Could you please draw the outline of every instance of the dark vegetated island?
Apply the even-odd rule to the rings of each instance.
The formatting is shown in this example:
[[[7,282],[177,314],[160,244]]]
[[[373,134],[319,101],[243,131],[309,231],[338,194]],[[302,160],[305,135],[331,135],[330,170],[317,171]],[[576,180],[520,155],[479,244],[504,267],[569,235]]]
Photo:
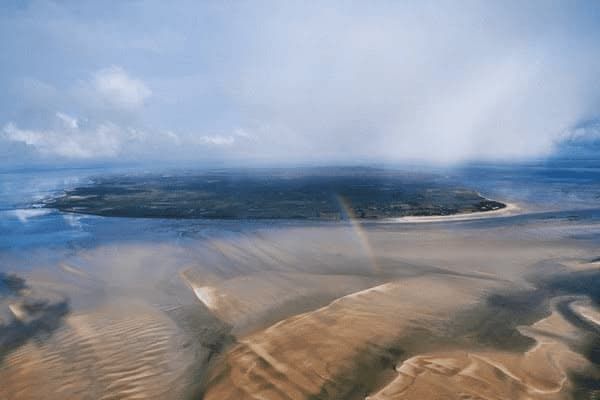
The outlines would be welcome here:
[[[436,216],[489,211],[504,208],[505,204],[484,198],[476,192],[435,176],[369,168],[328,168],[307,170],[221,171],[167,175],[152,174],[111,176],[96,178],[92,184],[75,188],[66,192],[61,196],[47,201],[45,205],[62,211],[107,216],[165,218],[250,219],[312,219],[333,220],[351,217],[357,218],[376,219],[409,216]]]

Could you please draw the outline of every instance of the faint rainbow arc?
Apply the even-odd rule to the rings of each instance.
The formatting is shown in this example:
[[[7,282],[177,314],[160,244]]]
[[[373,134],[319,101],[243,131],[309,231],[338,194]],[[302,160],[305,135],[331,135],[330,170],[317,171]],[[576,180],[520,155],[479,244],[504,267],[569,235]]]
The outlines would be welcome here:
[[[374,271],[380,274],[381,270],[378,261],[372,246],[363,226],[358,220],[352,207],[346,199],[337,193],[336,198],[342,212],[351,225],[352,229],[359,241],[369,260]],[[343,220],[344,215],[342,215]]]

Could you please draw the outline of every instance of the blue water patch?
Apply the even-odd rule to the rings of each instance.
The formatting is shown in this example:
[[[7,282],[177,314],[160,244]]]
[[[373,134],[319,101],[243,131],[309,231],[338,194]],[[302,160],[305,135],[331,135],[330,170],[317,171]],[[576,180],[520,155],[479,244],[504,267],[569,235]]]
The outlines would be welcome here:
[[[0,173],[0,251],[22,251],[29,248],[60,246],[88,247],[97,245],[103,242],[133,240],[184,240],[188,237],[206,237],[249,229],[306,224],[298,221],[225,221],[110,218],[66,213],[40,208],[39,204],[46,198],[59,195],[67,189],[92,182],[93,176],[122,173],[115,169],[63,169],[43,171],[20,171]],[[447,179],[477,190],[490,197],[524,204],[535,213],[497,219],[487,219],[458,223],[462,225],[472,225],[480,227],[527,223],[533,220],[555,220],[600,223],[600,169],[588,162],[582,166],[574,162],[569,164],[512,166],[506,165],[474,165],[436,171]]]

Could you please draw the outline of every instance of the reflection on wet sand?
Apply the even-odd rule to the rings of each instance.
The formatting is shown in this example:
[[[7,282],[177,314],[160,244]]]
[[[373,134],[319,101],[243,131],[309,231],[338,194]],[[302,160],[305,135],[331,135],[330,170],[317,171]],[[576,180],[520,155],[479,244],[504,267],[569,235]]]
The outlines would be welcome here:
[[[68,298],[68,306],[52,328],[39,331],[22,330],[18,307],[30,293],[20,288],[0,292],[3,309],[1,328],[31,333],[19,342],[3,342],[0,370],[0,399],[158,398],[255,399],[421,399],[425,398],[486,399],[567,399],[574,393],[591,393],[600,376],[594,352],[598,342],[597,276],[600,272],[595,260],[596,242],[571,239],[578,223],[530,223],[517,229],[499,221],[495,227],[471,225],[390,224],[366,226],[327,224],[226,233],[218,237],[191,234],[178,241],[116,243],[72,251],[54,266],[35,268],[26,274],[28,288],[46,296],[49,305]]]

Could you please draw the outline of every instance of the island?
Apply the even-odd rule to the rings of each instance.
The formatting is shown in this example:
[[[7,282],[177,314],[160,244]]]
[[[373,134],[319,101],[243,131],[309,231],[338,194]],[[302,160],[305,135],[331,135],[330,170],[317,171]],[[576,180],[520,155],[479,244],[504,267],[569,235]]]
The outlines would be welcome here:
[[[333,168],[233,170],[163,174],[112,175],[94,178],[91,183],[66,191],[62,195],[46,200],[44,206],[67,212],[119,217],[234,219],[295,219],[336,220],[353,218],[366,219],[380,219],[410,216],[441,216],[499,210],[507,206],[503,203],[483,197],[477,192],[437,175],[373,168],[349,168]]]

